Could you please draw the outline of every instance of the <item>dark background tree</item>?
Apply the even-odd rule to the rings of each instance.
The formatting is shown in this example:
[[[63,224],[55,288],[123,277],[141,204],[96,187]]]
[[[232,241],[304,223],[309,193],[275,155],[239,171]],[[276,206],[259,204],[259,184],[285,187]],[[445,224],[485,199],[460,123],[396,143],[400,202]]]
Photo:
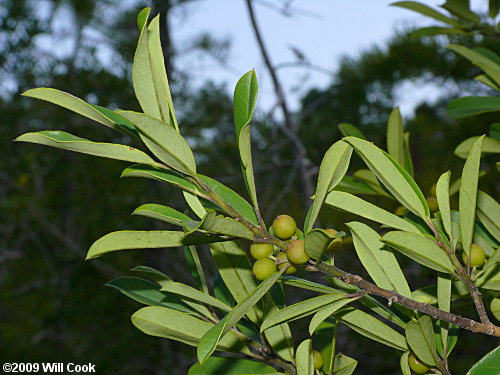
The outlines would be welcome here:
[[[130,325],[128,317],[138,306],[115,291],[102,289],[102,285],[138,264],[146,264],[163,270],[176,280],[189,282],[190,277],[181,252],[152,251],[107,257],[102,261],[83,262],[86,251],[94,240],[113,230],[132,228],[155,228],[156,222],[128,215],[141,203],[164,202],[183,211],[182,196],[173,188],[137,179],[118,179],[126,164],[11,142],[19,134],[32,130],[61,129],[95,140],[134,142],[130,138],[96,127],[89,132],[86,120],[60,108],[19,96],[27,89],[39,86],[54,87],[106,107],[138,110],[130,80],[131,63],[138,34],[134,17],[144,5],[162,13],[162,37],[167,68],[182,132],[194,148],[200,170],[243,193],[245,187],[240,177],[232,118],[232,88],[211,81],[195,91],[190,84],[190,74],[175,65],[176,50],[169,21],[172,12],[195,0],[136,1],[128,9],[118,0],[49,0],[42,2],[23,0],[1,0],[0,5],[0,119],[0,149],[4,152],[0,162],[0,301],[1,357],[10,361],[94,363],[100,373],[120,373],[185,374],[195,357],[192,349],[174,342],[147,337]],[[443,95],[436,103],[419,103],[412,117],[405,119],[411,138],[417,181],[428,189],[447,168],[457,177],[464,162],[453,155],[453,149],[462,139],[485,132],[485,125],[494,121],[490,114],[458,121],[448,118],[444,109],[447,101],[461,92],[478,93],[486,90],[471,80],[478,71],[462,58],[443,48],[449,41],[441,39],[415,40],[400,32],[382,48],[373,48],[354,58],[344,58],[326,90],[313,89],[302,98],[300,110],[287,114],[310,158],[307,170],[313,182],[323,153],[339,137],[338,122],[349,122],[358,126],[379,145],[383,145],[388,115],[397,102],[398,89],[407,81],[413,88],[426,81],[442,88]],[[255,167],[260,200],[266,223],[283,210],[301,219],[305,216],[303,183],[296,146],[279,117],[260,111],[254,124]],[[375,358],[366,340],[347,329],[341,329],[338,346],[360,361],[359,373],[399,373],[397,354]],[[229,45],[206,34],[194,39],[191,47],[222,58]],[[456,368],[466,368],[487,350],[470,334],[466,355],[456,355]],[[340,228],[350,217],[328,209],[321,217],[324,226]],[[346,268],[361,269],[352,259],[352,250],[346,247],[337,260]],[[411,273],[425,286],[426,277],[418,267],[407,267]],[[212,278],[214,272],[207,251],[201,254]],[[481,44],[498,51],[498,42],[483,40]],[[107,51],[107,64],[98,54],[103,45]],[[71,47],[64,51],[55,46],[67,42]],[[492,189],[487,176],[482,181],[485,189]],[[395,203],[387,200],[385,208],[394,209]],[[463,354],[465,349],[459,345],[455,350]]]

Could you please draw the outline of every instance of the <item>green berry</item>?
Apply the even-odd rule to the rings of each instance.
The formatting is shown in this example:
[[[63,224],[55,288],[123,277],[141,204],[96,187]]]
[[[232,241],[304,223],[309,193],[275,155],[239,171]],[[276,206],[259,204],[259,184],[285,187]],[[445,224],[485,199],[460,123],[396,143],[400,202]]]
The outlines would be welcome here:
[[[429,189],[431,195],[434,197],[438,196],[437,195],[436,191],[437,187],[437,184],[433,184],[430,189],[430,191]]]
[[[255,277],[259,280],[264,280],[266,279],[275,272],[276,272],[276,266],[273,260],[272,260],[268,258],[263,258],[256,261],[253,266],[253,273]]]
[[[314,367],[317,371],[318,370],[323,367],[323,358],[320,352],[316,350],[313,350],[313,357]]]
[[[429,197],[425,199],[429,208],[430,212],[433,212],[438,211],[439,208],[437,199],[434,197]]]
[[[430,368],[423,363],[418,359],[416,357],[413,353],[411,353],[408,358],[408,363],[410,368],[414,373],[419,374],[424,374],[428,372]]]
[[[405,207],[403,206],[399,206],[395,209],[394,214],[400,216],[404,216],[408,211],[409,210]]]
[[[483,249],[479,246],[475,244],[472,244],[470,250],[470,266],[473,267],[481,267],[485,262],[485,253]],[[464,264],[467,264],[467,255],[465,251],[462,253],[462,257]]]
[[[296,233],[297,227],[295,220],[291,216],[287,215],[278,215],[274,220],[272,225],[275,235],[282,240],[286,240],[292,237]]]
[[[257,260],[259,259],[268,257],[274,250],[274,249],[273,245],[266,243],[262,243],[254,242],[250,247],[250,251],[253,258]]]
[[[293,265],[290,265],[286,271],[285,270],[285,274],[292,274],[296,272],[298,268]],[[281,252],[275,257],[278,259],[287,259],[287,254],[283,252]],[[280,270],[287,264],[289,264],[289,262],[284,262],[286,263],[281,263],[277,265],[278,270]]]
[[[337,238],[333,240],[332,241],[327,248],[327,252],[333,253],[334,252],[340,249],[342,245],[342,238]],[[331,229],[329,228],[324,231],[330,235],[335,235],[338,233],[335,229]]]
[[[290,262],[294,264],[300,265],[306,263],[311,258],[306,254],[305,249],[305,244],[303,240],[295,240],[291,242],[286,251],[287,257]]]

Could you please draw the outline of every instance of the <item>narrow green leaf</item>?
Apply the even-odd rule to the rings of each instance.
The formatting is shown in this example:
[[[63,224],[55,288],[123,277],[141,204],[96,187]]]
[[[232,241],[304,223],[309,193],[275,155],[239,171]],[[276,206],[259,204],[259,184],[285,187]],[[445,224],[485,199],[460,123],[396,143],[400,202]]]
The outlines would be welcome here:
[[[267,329],[279,324],[299,319],[314,313],[323,307],[344,298],[345,294],[337,291],[336,293],[330,293],[311,298],[286,307],[282,310],[280,310],[275,314],[267,318],[261,325],[261,332],[263,332]]]
[[[481,136],[474,144],[464,166],[462,174],[462,182],[460,188],[459,203],[460,225],[460,230],[462,246],[467,255],[469,254],[473,236],[475,215],[476,211],[477,191],[481,153],[482,142],[484,136]]]
[[[489,0],[489,4],[488,13],[489,17],[493,19],[498,15],[500,8],[500,0]]]
[[[387,131],[387,148],[388,152],[394,159],[397,162],[401,165],[404,165],[404,133],[403,120],[398,106],[391,113],[388,120]]]
[[[362,223],[356,222],[350,222],[347,225],[351,231],[355,248],[358,256],[363,265],[377,285],[385,289],[393,290],[406,297],[411,298],[411,291],[396,258],[391,249],[387,249],[381,241],[380,235],[368,226]]]
[[[455,155],[461,158],[466,159],[470,153],[472,148],[475,143],[480,137],[472,137],[467,139],[457,146],[455,150]],[[483,140],[481,151],[483,154],[490,153],[494,153],[496,154],[500,153],[500,142],[492,138],[488,137],[484,137]]]
[[[459,28],[463,27],[460,22],[441,13],[428,6],[418,2],[414,1],[399,1],[391,4],[392,6],[396,6],[411,10],[444,23]]]
[[[477,200],[477,211],[476,213],[478,218],[491,235],[495,237],[496,240],[500,242],[500,204],[493,198],[487,194],[481,191],[478,191]]]
[[[391,193],[399,202],[417,215],[423,218],[428,218],[430,214],[423,194],[411,176],[389,155],[371,143],[367,141],[352,137],[348,137],[343,140],[351,145],[362,158],[372,172],[376,175],[378,179]]]
[[[123,117],[109,109],[95,104],[90,104],[91,107],[110,120],[115,124],[116,129],[129,134],[135,137],[139,137],[138,131],[132,123]]]
[[[125,295],[143,304],[154,306],[161,306],[184,312],[191,314],[196,312],[196,311],[187,306],[177,297],[173,295],[169,295],[160,291],[160,286],[153,282],[136,277],[121,277],[110,281],[104,285],[116,289]]]
[[[349,307],[342,309],[336,313],[334,315],[344,323],[357,332],[375,341],[377,341],[385,345],[404,351],[408,350],[408,349],[405,337],[381,321],[366,313],[360,310]]]
[[[420,360],[430,366],[436,366],[436,359],[437,357],[435,340],[433,327],[431,318],[427,316],[423,316],[417,321],[412,321],[407,323],[405,332],[406,334],[406,338],[411,349]]]
[[[95,142],[61,131],[41,131],[37,132],[26,133],[16,138],[15,141],[26,142],[40,144],[72,151],[96,156],[142,164],[154,165],[158,164],[148,155],[142,151],[126,145],[110,143]]]
[[[309,328],[309,334],[312,336],[321,323],[322,323],[329,317],[342,307],[356,299],[351,299],[345,298],[340,300],[326,306],[317,311],[310,321]]]
[[[224,311],[230,311],[231,307],[215,298],[196,289],[188,285],[172,281],[171,281],[162,285],[161,291],[172,293],[178,295],[216,307]]]
[[[317,283],[304,279],[293,276],[283,276],[282,279],[285,284],[307,290],[309,290],[321,293],[338,293],[341,292],[337,289],[332,288],[322,284]]]
[[[451,171],[449,171],[442,174],[438,180],[436,187],[436,192],[439,209],[441,215],[441,219],[444,227],[451,240],[452,235],[451,226],[450,198],[450,185],[449,187]]]
[[[338,232],[334,235],[331,235],[322,229],[314,229],[306,234],[305,239],[305,251],[311,258],[316,259],[321,259],[322,254],[326,251],[333,239],[337,238],[341,238],[345,236],[345,232]]]
[[[375,190],[368,184],[362,181],[350,176],[344,176],[337,186],[333,190],[354,194],[378,195],[380,195],[379,191]]]
[[[342,123],[337,126],[344,137],[353,136],[362,139],[367,139],[363,133],[358,128],[353,125],[346,123]]]
[[[498,262],[493,266],[489,267],[487,271],[482,274],[476,281],[476,285],[481,288],[484,289],[492,290],[496,291],[500,291],[500,265]]]
[[[161,168],[151,166],[147,165],[141,165],[137,164],[127,168],[122,172],[121,177],[140,177],[168,183],[178,187],[189,192],[194,193],[198,193],[196,186],[180,173],[173,171]]]
[[[403,164],[405,169],[410,175],[413,179],[414,174],[413,165],[413,161],[410,148],[410,143],[409,139],[410,137],[410,133],[405,131],[404,136],[404,153],[403,158],[404,156],[404,162]]]
[[[455,118],[461,118],[475,115],[483,113],[493,112],[500,111],[500,98],[496,97],[485,97],[469,96],[456,99],[450,101],[447,108],[449,116]]]
[[[466,58],[474,64],[481,68],[497,85],[500,85],[500,68],[499,64],[498,57],[495,53],[489,50],[479,48],[472,50],[464,46],[458,45],[448,45],[447,48],[461,55]]]
[[[252,266],[245,251],[237,241],[230,241],[226,242],[216,243],[210,245],[210,250],[215,261],[222,279],[237,303],[243,302],[250,293],[257,288],[258,284],[256,279],[252,273]],[[251,321],[258,324],[262,318],[262,312],[257,307],[248,312],[248,316]]]
[[[202,363],[215,351],[218,344],[221,340],[229,331],[265,294],[279,278],[285,270],[285,267],[279,272],[277,272],[270,276],[258,286],[227,315],[223,319],[204,334],[197,347],[197,357],[200,363]]]
[[[255,107],[257,97],[258,89],[257,77],[255,71],[251,70],[241,77],[235,88],[234,95],[234,103],[233,107],[234,113],[234,119],[242,169],[246,185],[251,199],[256,209],[258,206],[253,170],[251,150],[251,141],[250,122],[252,118]]]
[[[147,8],[142,9],[138,15],[137,18],[137,23],[138,29],[140,32],[143,28],[148,19],[151,9],[150,7],[145,7]]]
[[[185,313],[163,307],[153,306],[140,309],[131,316],[132,323],[140,330],[148,335],[172,339],[192,346],[196,346],[206,332],[211,329],[214,325],[196,318]],[[234,336],[228,335],[219,341],[217,349],[227,351],[234,351],[247,353],[250,351]]]
[[[487,270],[492,267],[500,263],[500,250],[496,249],[490,258],[488,259],[483,267],[483,270]]]
[[[243,224],[229,217],[226,217],[222,215],[218,215],[213,211],[209,211],[202,220],[198,227],[194,228],[192,231],[200,229],[206,231],[234,237],[244,238],[252,241],[254,238],[253,232],[249,229]]]
[[[201,219],[207,214],[207,210],[206,209],[197,195],[192,193],[188,191],[183,191],[183,195],[186,202],[190,208],[195,214],[197,216]]]
[[[394,228],[417,233],[421,232],[415,226],[401,218],[362,199],[351,194],[337,191],[331,191],[327,196],[324,203],[341,210],[353,213],[366,218]]]
[[[194,280],[198,284],[198,288],[206,294],[209,294],[209,291],[205,275],[197,250],[195,246],[184,246],[184,253],[187,265],[190,270]]]
[[[358,361],[341,353],[340,353],[336,355],[334,360],[333,375],[349,375],[353,374],[357,366]]]
[[[411,375],[411,369],[410,369],[408,360],[410,352],[408,351],[404,353],[403,353],[400,360],[400,365],[402,373],[402,375]]]
[[[189,368],[188,375],[255,375],[277,375],[281,374],[272,367],[262,363],[244,359],[225,357],[211,357],[202,364],[198,363]]]
[[[469,2],[467,1],[447,0],[441,7],[447,10],[452,14],[459,18],[463,19],[463,20],[472,22],[476,24],[480,23],[480,17],[476,14],[471,11],[469,6]]]
[[[144,114],[130,111],[120,111],[119,114],[133,123],[140,132],[141,138],[146,145],[159,159],[170,167],[180,172],[191,176],[196,173],[196,163],[191,149],[185,139],[176,130],[157,119]]]
[[[163,205],[157,204],[144,204],[135,209],[132,215],[137,215],[144,216],[161,220],[178,226],[185,227],[187,222],[191,222],[193,220],[186,215],[172,208]]]
[[[213,236],[206,234],[188,234],[178,231],[118,231],[107,234],[93,243],[87,254],[86,260],[91,259],[107,253],[120,250],[131,249],[148,249],[157,248],[176,247],[185,245],[194,244],[217,242],[224,240],[217,236]]]
[[[296,361],[297,375],[314,375],[314,366],[312,346],[312,339],[308,339],[303,341],[299,345],[297,349],[296,356]]]
[[[438,273],[437,284],[437,291],[438,305],[439,309],[448,312],[450,311],[451,299],[451,292],[452,282],[451,275],[448,274]],[[441,321],[440,324],[441,339],[443,344],[443,346],[447,346],[448,340],[448,332],[450,328],[450,324],[447,322]]]
[[[413,233],[397,231],[393,231],[386,234],[382,237],[382,241],[408,257],[425,266],[441,272],[453,274],[454,268],[450,260],[442,249],[433,241],[424,235]]]
[[[307,234],[313,227],[319,214],[320,210],[329,191],[333,189],[341,180],[347,171],[352,153],[352,147],[341,140],[332,145],[325,154],[320,166],[318,177],[318,181],[314,200],[308,227],[303,229]]]
[[[487,354],[471,367],[471,368],[466,375],[497,375],[500,371],[500,346],[498,346]]]
[[[161,286],[168,282],[172,280],[166,275],[160,271],[148,266],[137,266],[133,268],[130,270],[140,274],[141,274]]]
[[[284,323],[273,327],[265,331],[264,334],[267,340],[275,352],[279,354],[283,358],[289,361],[293,361],[294,357],[294,347],[292,334],[288,323]],[[266,313],[263,319],[264,321],[268,316],[276,314],[279,309],[270,296],[273,292],[273,289],[280,288],[279,283],[275,283],[268,294],[264,297],[266,300]]]
[[[388,194],[380,184],[377,178],[373,172],[369,169],[359,169],[354,172],[353,175],[355,178],[360,180],[368,185],[373,189],[380,195],[391,199],[395,199],[392,195]]]

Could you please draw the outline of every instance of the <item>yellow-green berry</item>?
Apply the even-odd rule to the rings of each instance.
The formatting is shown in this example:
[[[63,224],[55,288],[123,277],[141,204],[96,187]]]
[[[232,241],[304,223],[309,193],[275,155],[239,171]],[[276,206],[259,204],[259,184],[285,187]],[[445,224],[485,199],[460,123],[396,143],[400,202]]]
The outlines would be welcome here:
[[[298,268],[288,262],[287,256],[287,254],[283,252],[280,252],[276,257],[276,258],[281,260],[283,259],[287,260],[287,262],[281,263],[277,265],[278,270],[280,270],[287,264],[291,264],[285,272],[285,274],[292,274],[296,272]]]
[[[430,369],[428,366],[423,363],[412,353],[411,353],[408,358],[408,363],[410,368],[414,373],[419,374],[423,374],[427,373]]]
[[[470,250],[470,266],[473,267],[481,267],[485,262],[485,253],[483,249],[479,246],[475,244],[472,244]],[[462,253],[462,257],[464,264],[467,264],[467,255],[465,251]]]
[[[332,253],[340,249],[342,245],[342,238],[338,237],[340,238],[335,238],[329,245],[326,251]],[[329,228],[324,230],[330,235],[336,235],[338,232],[334,229]]]
[[[408,211],[409,210],[405,207],[403,206],[399,206],[395,209],[394,214],[400,216],[404,216]]]
[[[256,278],[260,280],[264,280],[266,279],[275,272],[276,272],[276,266],[274,261],[268,258],[263,258],[256,261],[253,266],[253,273]]]
[[[425,199],[429,208],[430,212],[433,212],[438,211],[439,208],[437,199],[434,197],[429,197]]]
[[[300,265],[306,263],[310,258],[305,251],[305,244],[303,240],[295,240],[291,242],[286,251],[287,257],[291,263]]]
[[[436,193],[437,185],[438,184],[433,184],[430,189],[430,194],[435,197],[437,196],[437,191]]]
[[[296,233],[297,227],[295,220],[291,216],[287,215],[278,215],[274,220],[273,225],[272,223],[273,230],[276,236],[282,240],[286,240],[292,237]]]
[[[320,352],[316,350],[313,350],[313,357],[314,367],[317,371],[318,370],[323,367],[323,358]]]
[[[268,257],[272,253],[274,249],[273,245],[266,243],[262,243],[254,242],[250,247],[250,252],[253,258],[257,260],[259,259]]]

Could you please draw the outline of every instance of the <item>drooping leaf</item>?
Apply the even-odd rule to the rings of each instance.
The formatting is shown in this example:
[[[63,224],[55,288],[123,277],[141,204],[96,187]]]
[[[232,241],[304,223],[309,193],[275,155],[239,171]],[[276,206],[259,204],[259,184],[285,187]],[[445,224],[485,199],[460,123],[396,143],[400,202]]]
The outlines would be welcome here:
[[[344,137],[351,136],[353,136],[362,139],[366,139],[365,135],[358,128],[353,125],[346,123],[342,123],[337,126]]]
[[[276,325],[286,322],[288,322],[299,319],[314,313],[325,306],[344,298],[345,294],[339,292],[335,293],[331,293],[311,298],[286,307],[275,314],[267,318],[261,325],[261,332]]]
[[[404,130],[402,117],[398,106],[391,113],[388,120],[387,133],[387,148],[388,152],[394,159],[397,162],[401,165],[404,165]]]
[[[388,346],[404,351],[408,350],[408,349],[405,337],[381,321],[370,315],[360,310],[350,307],[343,308],[334,314],[340,321],[362,335]]]
[[[158,165],[157,162],[144,152],[132,147],[126,145],[100,142],[95,142],[61,131],[42,131],[26,133],[16,138],[15,141],[34,143],[86,154],[113,159],[137,163],[147,164],[153,166]]]
[[[455,271],[452,263],[443,250],[433,241],[424,235],[413,233],[397,231],[393,231],[386,234],[382,237],[382,241],[408,257],[425,266],[438,271],[451,274]]]
[[[431,366],[435,366],[437,357],[435,340],[433,327],[431,318],[427,316],[423,316],[417,321],[412,321],[407,323],[405,332],[409,347],[421,361]]]
[[[285,270],[285,267],[280,271],[275,273],[267,278],[233,309],[223,319],[204,334],[197,347],[197,357],[200,363],[203,363],[214,351],[223,337],[227,334],[232,327],[236,325],[241,318],[259,301],[278,279]]]
[[[143,304],[154,306],[161,306],[184,312],[191,314],[196,312],[196,311],[184,304],[178,297],[161,292],[158,284],[136,277],[120,277],[110,281],[105,285],[116,289],[125,295]]]
[[[332,190],[341,180],[344,176],[348,168],[350,159],[352,152],[352,147],[341,140],[332,145],[325,154],[320,166],[318,177],[318,181],[315,196],[308,226],[303,230],[307,233],[312,229],[315,223],[328,192]]]
[[[246,185],[251,199],[255,207],[258,207],[257,197],[253,172],[252,156],[251,151],[251,141],[250,122],[252,118],[256,102],[258,90],[258,86],[257,77],[255,71],[251,70],[241,77],[235,88],[233,109],[234,111],[234,119],[242,169]]]
[[[461,23],[454,19],[443,14],[428,6],[418,2],[414,1],[399,1],[391,4],[391,5],[400,7],[414,11],[423,15],[458,28],[462,27]]]
[[[470,247],[472,242],[476,209],[477,193],[482,142],[484,136],[478,139],[474,144],[469,155],[466,160],[462,174],[462,182],[460,188],[459,203],[460,225],[460,231],[462,246],[466,254],[470,254]]]
[[[215,261],[222,279],[237,303],[243,302],[250,293],[257,288],[258,284],[256,279],[252,273],[252,266],[245,251],[237,241],[230,241],[226,242],[216,243],[210,245],[210,250]],[[262,318],[262,310],[256,307],[247,313],[249,319],[255,323],[259,323]]]
[[[312,346],[312,339],[308,339],[301,342],[297,349],[296,356],[296,361],[297,375],[314,375],[314,366]]]
[[[487,194],[481,191],[478,191],[477,200],[477,216],[481,222],[491,235],[494,236],[497,241],[500,242],[500,204],[493,198]]]
[[[371,143],[367,141],[352,137],[348,137],[343,140],[350,144],[361,157],[380,182],[384,185],[399,202],[417,215],[423,218],[428,218],[430,214],[423,194],[415,182],[405,169],[400,165],[389,155]]]
[[[172,339],[192,346],[196,346],[206,332],[215,325],[196,318],[188,314],[164,307],[155,306],[151,306],[140,309],[131,316],[132,323],[140,330],[148,335]],[[227,335],[219,341],[217,349],[220,350],[248,353],[249,351],[234,335]]]
[[[255,375],[280,375],[274,368],[263,363],[244,359],[225,357],[211,357],[202,364],[198,363],[189,368],[188,375]]]
[[[498,346],[487,354],[471,367],[471,368],[466,375],[497,375],[500,371],[500,346]]]
[[[148,249],[157,248],[176,247],[185,245],[207,243],[223,241],[222,237],[205,234],[188,234],[178,231],[116,231],[108,234],[95,241],[89,250],[86,259],[91,259],[102,255],[109,252],[128,249]]]
[[[500,111],[500,98],[496,97],[487,97],[469,96],[456,99],[450,101],[447,108],[449,116],[455,118],[461,118],[475,115],[483,113]]]
[[[351,194],[337,191],[332,191],[326,196],[325,203],[333,207],[349,212],[353,213],[366,218],[394,228],[417,233],[420,232],[415,226],[401,218],[377,206]]]
[[[170,126],[157,119],[148,115],[130,111],[119,111],[118,113],[133,123],[140,133],[141,138],[147,147],[163,162],[168,166],[182,173],[193,176],[196,172],[196,164],[193,153],[187,142],[182,135]]]
[[[312,318],[309,325],[309,335],[313,335],[316,330],[325,320],[342,307],[356,299],[350,298],[345,298],[334,302],[318,310]]]
[[[436,192],[438,204],[442,222],[447,234],[451,238],[452,234],[451,227],[450,199],[450,189],[449,185],[451,172],[449,171],[442,174],[438,180],[436,187]]]
[[[380,235],[368,226],[359,222],[350,222],[347,225],[351,231],[355,248],[361,262],[377,285],[385,289],[393,290],[406,297],[411,298],[411,291],[397,260],[391,249],[387,249],[381,241]]]

